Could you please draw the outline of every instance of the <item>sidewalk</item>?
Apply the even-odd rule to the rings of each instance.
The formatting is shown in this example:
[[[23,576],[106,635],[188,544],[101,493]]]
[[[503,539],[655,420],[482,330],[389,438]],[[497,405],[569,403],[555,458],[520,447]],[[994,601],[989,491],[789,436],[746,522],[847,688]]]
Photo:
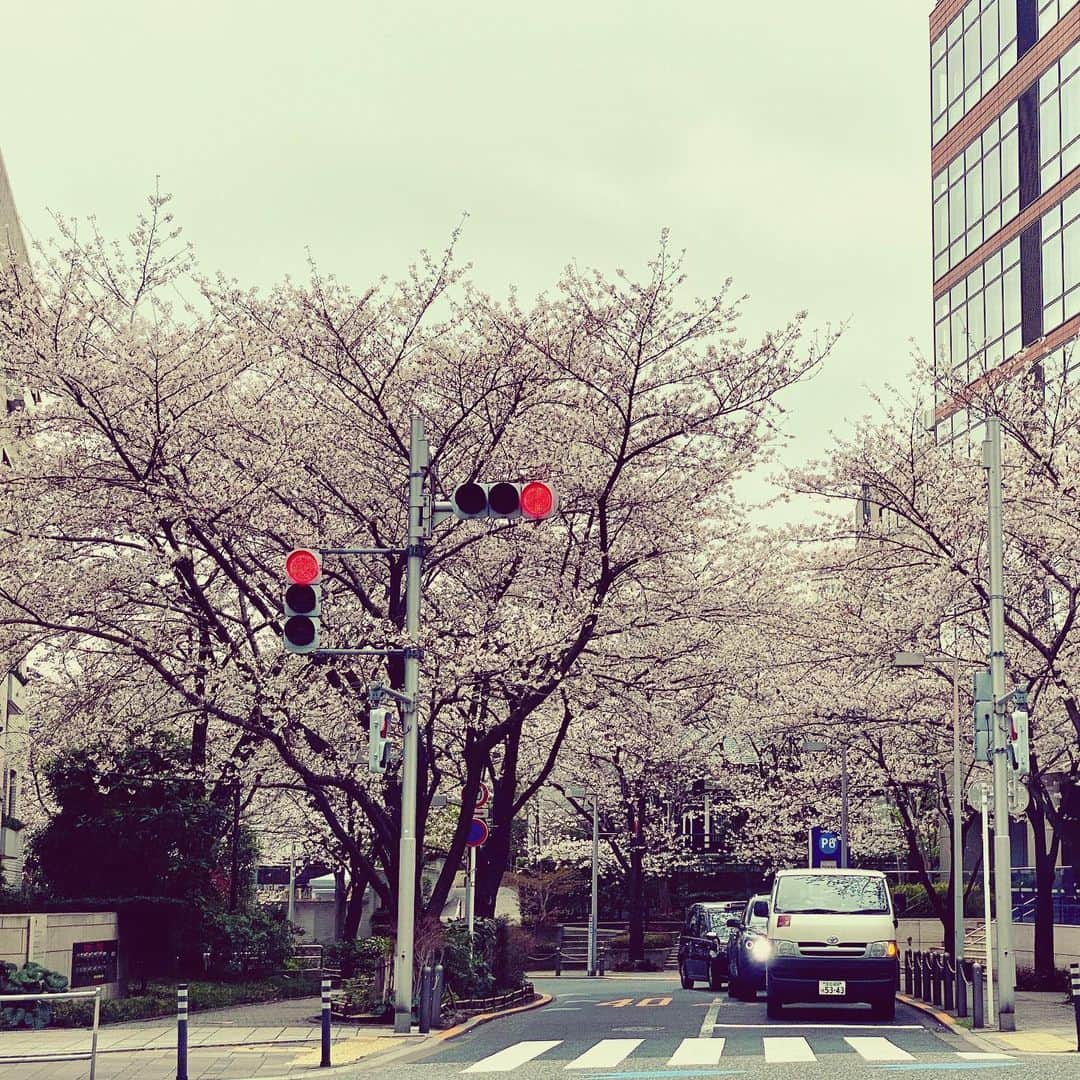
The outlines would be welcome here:
[[[190,1079],[302,1076],[313,1071],[328,1076],[328,1070],[318,1069],[321,1056],[320,998],[314,997],[193,1013],[190,1018],[188,1068]],[[99,1028],[97,1080],[174,1080],[176,1073],[176,1021],[150,1020]],[[0,1080],[85,1080],[89,1075],[88,1061],[68,1062],[10,1063],[2,1059],[26,1055],[79,1053],[89,1050],[90,1036],[88,1029],[47,1029],[43,1031],[0,1032]],[[394,1036],[392,1025],[335,1024],[332,1029],[331,1061],[334,1066],[351,1064],[389,1046],[392,1038],[399,1044],[409,1036]]]
[[[1077,1028],[1073,1005],[1065,1002],[1065,991],[1047,992],[1017,991],[1015,995],[1015,1009],[1016,1031],[1010,1033],[987,1029],[977,1033],[1005,1051],[1039,1052],[1049,1053],[1077,1051]]]

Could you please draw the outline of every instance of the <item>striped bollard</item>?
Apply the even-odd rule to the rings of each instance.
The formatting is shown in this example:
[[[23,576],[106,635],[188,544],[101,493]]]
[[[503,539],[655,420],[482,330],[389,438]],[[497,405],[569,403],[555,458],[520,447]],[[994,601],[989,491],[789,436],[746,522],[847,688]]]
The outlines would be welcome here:
[[[176,1080],[188,1080],[187,1058],[188,1054],[188,984],[178,984],[177,991],[177,1065]]]
[[[331,980],[324,977],[321,981],[321,1056],[320,1067],[331,1067],[331,1002],[330,998]]]
[[[1077,1048],[1080,1053],[1080,963],[1070,963],[1071,993],[1077,1032]]]

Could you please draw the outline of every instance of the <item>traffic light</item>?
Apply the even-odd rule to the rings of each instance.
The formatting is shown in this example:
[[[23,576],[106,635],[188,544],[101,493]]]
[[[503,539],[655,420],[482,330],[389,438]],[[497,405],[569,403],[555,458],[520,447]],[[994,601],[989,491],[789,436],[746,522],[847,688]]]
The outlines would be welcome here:
[[[1015,706],[1010,716],[1009,744],[1011,764],[1017,775],[1022,777],[1030,773],[1029,714],[1027,710],[1027,693],[1019,690],[1014,693]]]
[[[382,775],[386,772],[390,755],[389,726],[391,709],[383,707],[371,707],[369,711],[369,772],[374,775]]]
[[[288,581],[283,598],[283,612],[285,620],[283,632],[285,650],[294,653],[311,653],[319,647],[321,609],[321,560],[318,553],[309,549],[295,549],[286,557],[285,566]]]
[[[993,740],[994,705],[991,672],[984,669],[975,672],[973,681],[974,753],[974,761],[992,762]]]
[[[552,485],[539,481],[520,483],[502,481],[491,483],[471,481],[456,487],[450,499],[454,515],[463,520],[491,517],[509,519],[545,520],[553,516],[558,506],[557,493]]]

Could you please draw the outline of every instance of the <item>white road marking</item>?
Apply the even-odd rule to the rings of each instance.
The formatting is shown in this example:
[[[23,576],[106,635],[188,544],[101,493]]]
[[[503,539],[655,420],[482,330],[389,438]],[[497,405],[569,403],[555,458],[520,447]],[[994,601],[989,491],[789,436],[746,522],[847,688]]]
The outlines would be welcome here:
[[[719,1064],[722,1055],[725,1042],[725,1038],[703,1038],[685,1038],[667,1064],[669,1067],[684,1066],[710,1066]]]
[[[800,1029],[805,1030],[809,1029],[814,1031],[830,1029],[845,1030],[873,1030],[877,1029],[892,1030],[923,1030],[922,1025],[864,1024],[824,1024],[802,1023],[779,1023],[773,1022],[757,1024],[716,1023],[714,1027],[728,1029]]]
[[[566,1069],[582,1069],[612,1067],[618,1065],[642,1043],[644,1039],[604,1039],[568,1064]]]
[[[894,1044],[885,1037],[851,1037],[845,1036],[844,1041],[850,1045],[864,1060],[877,1062],[904,1061],[914,1060],[913,1055]]]
[[[788,1063],[817,1061],[816,1056],[805,1038],[797,1037],[782,1037],[774,1038],[764,1037],[763,1041],[765,1060],[771,1063]]]
[[[699,1033],[701,1038],[706,1038],[710,1037],[715,1026],[717,1026],[717,1019],[719,1011],[723,1003],[722,998],[715,998],[709,1006]]]
[[[563,1040],[553,1040],[549,1041],[522,1041],[504,1049],[476,1063],[463,1071],[467,1073],[500,1072],[510,1072],[560,1044]]]
[[[963,1060],[972,1061],[1013,1060],[1010,1054],[996,1052],[958,1052],[958,1057]]]

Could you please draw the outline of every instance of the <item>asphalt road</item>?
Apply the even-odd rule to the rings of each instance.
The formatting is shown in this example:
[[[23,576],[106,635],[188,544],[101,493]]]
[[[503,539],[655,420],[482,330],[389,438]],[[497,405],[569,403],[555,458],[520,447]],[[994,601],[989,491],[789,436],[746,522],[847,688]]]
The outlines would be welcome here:
[[[964,1072],[982,1075],[1003,1071],[1039,1077],[1076,1077],[1076,1058],[1068,1055],[1035,1058],[1019,1055],[985,1054],[915,1010],[899,1004],[894,1023],[871,1022],[868,1007],[789,1007],[780,1021],[767,1020],[763,996],[753,1003],[731,1001],[724,992],[683,991],[675,978],[607,978],[598,981],[579,978],[537,980],[536,989],[557,999],[547,1007],[499,1019],[413,1055],[377,1064],[378,1076],[398,1080],[438,1080],[459,1076],[505,1076],[534,1080],[569,1074],[588,1080],[653,1080],[762,1075],[784,1080],[809,1076],[867,1077],[870,1071],[916,1072],[930,1078]]]

